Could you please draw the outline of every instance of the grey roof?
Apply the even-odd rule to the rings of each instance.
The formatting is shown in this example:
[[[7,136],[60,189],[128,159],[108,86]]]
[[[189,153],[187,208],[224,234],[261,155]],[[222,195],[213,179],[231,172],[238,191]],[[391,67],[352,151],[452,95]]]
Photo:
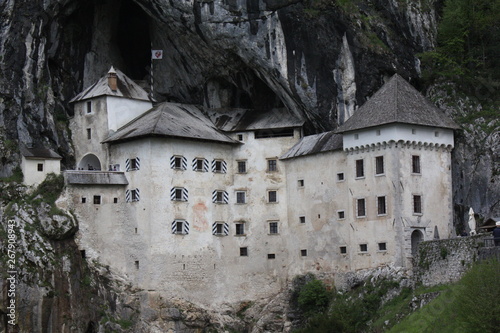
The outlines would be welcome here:
[[[219,129],[226,132],[245,131],[265,129],[291,128],[300,127],[305,123],[304,119],[298,117],[285,108],[277,108],[269,110],[241,109],[209,109],[205,111]]]
[[[339,133],[345,132],[392,123],[401,123],[428,126],[454,129],[459,128],[457,124],[440,109],[434,105],[398,74],[396,74],[386,83],[342,125],[335,131]]]
[[[116,172],[94,171],[67,171],[64,173],[67,184],[76,185],[128,185],[128,182],[124,173],[125,172]]]
[[[332,131],[322,133],[303,137],[300,141],[291,148],[288,152],[281,156],[281,159],[288,159],[303,156],[319,153],[330,151],[339,150],[343,150],[343,137],[341,134],[337,134]]]
[[[133,120],[119,129],[103,142],[118,142],[147,136],[174,137],[204,140],[227,143],[239,143],[219,131],[210,120],[200,109],[193,105],[172,103],[165,102],[157,105],[148,111]]]
[[[110,71],[108,73],[116,73],[117,79],[117,91],[112,91],[108,84],[108,74],[104,76],[95,83],[70,100],[71,103],[105,95],[108,96],[112,96],[128,98],[132,99],[149,101],[148,93],[142,88],[128,77],[122,72],[111,67]]]
[[[40,147],[29,148],[22,144],[20,146],[20,151],[22,155],[26,158],[39,159],[62,159],[62,157],[51,149]]]

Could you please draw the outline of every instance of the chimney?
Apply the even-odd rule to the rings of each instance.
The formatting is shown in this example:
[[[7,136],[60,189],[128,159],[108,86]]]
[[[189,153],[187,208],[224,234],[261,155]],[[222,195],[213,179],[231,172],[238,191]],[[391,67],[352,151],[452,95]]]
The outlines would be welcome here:
[[[117,75],[112,65],[108,73],[107,79],[108,77],[108,85],[112,91],[117,91]]]

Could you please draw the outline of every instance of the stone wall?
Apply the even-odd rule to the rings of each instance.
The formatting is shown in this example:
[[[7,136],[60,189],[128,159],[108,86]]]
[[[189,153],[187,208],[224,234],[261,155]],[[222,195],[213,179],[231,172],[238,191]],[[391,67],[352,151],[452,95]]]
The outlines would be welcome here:
[[[480,253],[489,248],[484,248],[484,239],[492,236],[489,233],[480,235],[441,240],[427,241],[420,243],[419,250],[414,262],[414,279],[417,284],[421,283],[424,285],[429,286],[458,281],[474,262],[479,259]]]

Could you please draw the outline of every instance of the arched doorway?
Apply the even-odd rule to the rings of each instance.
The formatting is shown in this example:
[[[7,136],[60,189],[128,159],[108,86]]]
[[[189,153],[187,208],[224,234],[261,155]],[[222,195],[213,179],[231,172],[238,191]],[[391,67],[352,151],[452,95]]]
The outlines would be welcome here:
[[[423,233],[419,230],[414,230],[411,235],[411,253],[414,258],[417,255],[418,251],[418,247],[419,243],[423,241]]]
[[[87,154],[82,158],[78,164],[78,170],[101,170],[101,164],[99,159],[96,155],[92,154]]]

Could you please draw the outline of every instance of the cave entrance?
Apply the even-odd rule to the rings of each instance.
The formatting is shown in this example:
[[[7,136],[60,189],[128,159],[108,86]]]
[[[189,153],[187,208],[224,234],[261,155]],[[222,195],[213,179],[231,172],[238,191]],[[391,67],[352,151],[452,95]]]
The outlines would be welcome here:
[[[150,65],[151,57],[151,43],[149,31],[149,18],[142,8],[131,0],[122,0],[120,6],[119,19],[115,37],[121,56],[126,68],[122,69],[132,80],[144,80],[148,74],[148,69]]]

